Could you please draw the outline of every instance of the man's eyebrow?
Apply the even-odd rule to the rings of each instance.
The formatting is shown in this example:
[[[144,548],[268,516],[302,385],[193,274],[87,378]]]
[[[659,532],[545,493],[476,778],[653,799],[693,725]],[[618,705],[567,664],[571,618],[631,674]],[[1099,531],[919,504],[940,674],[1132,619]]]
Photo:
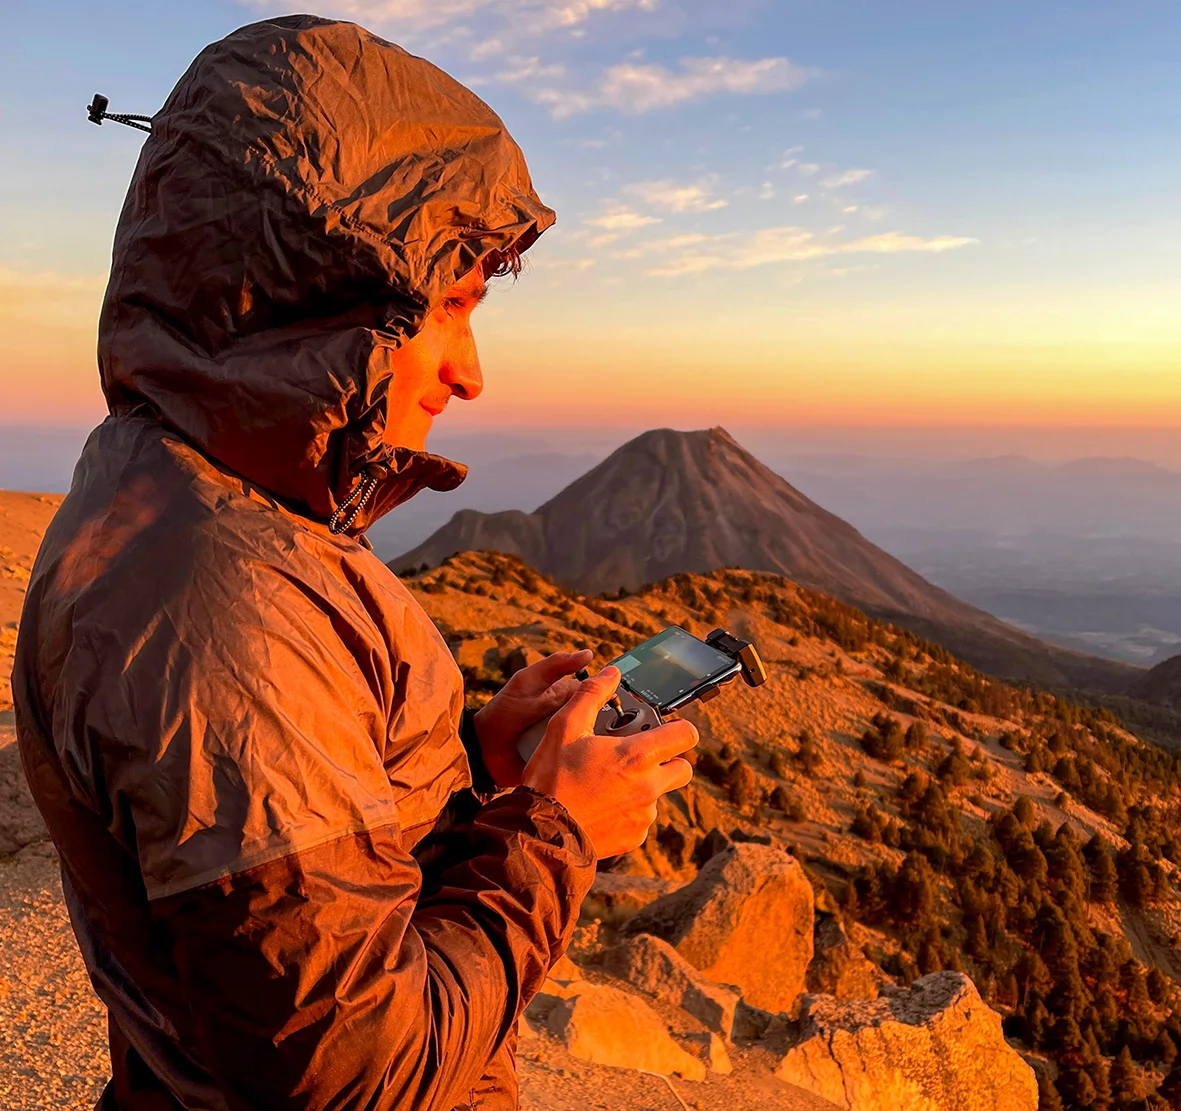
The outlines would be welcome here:
[[[476,296],[475,301],[476,305],[483,303],[491,291],[491,286],[486,282],[481,289],[480,293]]]

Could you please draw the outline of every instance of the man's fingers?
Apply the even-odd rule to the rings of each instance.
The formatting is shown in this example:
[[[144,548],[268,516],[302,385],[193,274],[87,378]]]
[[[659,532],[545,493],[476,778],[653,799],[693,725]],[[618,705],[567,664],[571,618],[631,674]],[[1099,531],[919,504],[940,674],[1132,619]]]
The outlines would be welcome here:
[[[580,687],[580,681],[572,676],[565,676],[552,684],[544,691],[542,696],[547,713],[564,706]]]
[[[680,757],[675,758],[663,764],[657,769],[656,778],[656,784],[660,795],[685,787],[693,779],[693,767],[688,761]]]
[[[581,682],[564,707],[555,714],[552,720],[552,727],[557,727],[572,737],[593,732],[598,713],[617,689],[621,676],[619,669],[614,667],[606,667],[596,675]]]
[[[512,681],[523,695],[539,695],[556,682],[586,666],[593,658],[593,652],[588,649],[576,652],[563,652],[553,653],[534,664],[522,669],[513,676]]]
[[[692,749],[698,742],[698,732],[693,724],[684,720],[676,720],[662,725],[653,730],[633,735],[627,739],[628,754],[641,758],[645,763],[662,764]]]

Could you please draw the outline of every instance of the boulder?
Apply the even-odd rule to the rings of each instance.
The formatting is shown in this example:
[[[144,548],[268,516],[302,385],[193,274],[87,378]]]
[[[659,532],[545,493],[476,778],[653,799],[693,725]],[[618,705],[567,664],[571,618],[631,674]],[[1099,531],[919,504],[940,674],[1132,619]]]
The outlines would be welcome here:
[[[691,1032],[679,1036],[679,1040],[689,1053],[705,1063],[709,1071],[722,1075],[728,1075],[734,1070],[723,1039],[713,1032]]]
[[[461,639],[452,645],[452,651],[458,666],[478,671],[481,667],[496,668],[500,667],[499,647],[495,638],[489,636]]]
[[[697,1019],[710,1030],[726,1038],[732,1038],[735,1010],[742,995],[737,988],[713,982],[701,974],[666,942],[649,935],[638,935],[626,939],[606,952],[603,957],[604,971],[661,1000],[678,1007]]]
[[[664,1074],[679,1074],[684,1080],[705,1080],[706,1065],[675,1043],[660,1017],[640,998],[616,988],[582,981],[569,989],[572,993],[568,998],[555,1000],[549,1009],[545,1024],[546,1030],[561,1041],[572,1055],[592,1063]]]
[[[502,665],[503,673],[506,679],[523,669],[546,658],[545,654],[534,648],[522,646],[516,646],[505,655]]]
[[[583,972],[567,955],[563,954],[552,966],[547,977],[547,984],[555,982],[565,985],[585,979]]]
[[[780,1079],[853,1111],[1037,1111],[1038,1089],[1033,1071],[1003,1037],[1000,1016],[983,1003],[971,980],[960,972],[942,972],[917,979],[909,991],[893,989],[874,1001],[842,1002],[829,996],[807,995],[801,1002],[798,1038],[782,1059],[776,1073]]]
[[[772,1012],[787,1011],[805,988],[805,973],[813,955],[813,891],[798,860],[781,850],[757,844],[735,844],[723,849],[706,862],[692,882],[642,909],[622,929],[627,936],[649,933],[670,943],[691,964],[713,981],[737,985],[751,1005]]]
[[[814,956],[807,969],[806,982],[807,990],[812,993],[829,995],[841,1000],[876,999],[884,985],[891,983],[881,969],[866,957],[862,949],[847,934],[839,919],[833,915],[816,913],[814,933]]]
[[[740,1000],[735,1010],[731,1039],[737,1041],[757,1041],[764,1038],[773,1024],[779,1021],[780,1016],[751,1006],[744,1001]]]
[[[612,872],[601,872],[596,874],[585,904],[583,914],[591,913],[601,917],[622,920],[632,915],[658,898],[676,890],[681,884],[674,880]]]

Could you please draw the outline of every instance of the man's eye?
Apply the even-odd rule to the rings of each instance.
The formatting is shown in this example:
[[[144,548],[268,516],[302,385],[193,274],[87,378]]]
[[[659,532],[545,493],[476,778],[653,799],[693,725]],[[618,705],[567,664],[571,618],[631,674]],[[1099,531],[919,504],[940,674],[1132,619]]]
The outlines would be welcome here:
[[[443,306],[447,312],[451,313],[460,311],[464,308],[464,304],[462,300],[455,298],[448,298],[443,301]]]

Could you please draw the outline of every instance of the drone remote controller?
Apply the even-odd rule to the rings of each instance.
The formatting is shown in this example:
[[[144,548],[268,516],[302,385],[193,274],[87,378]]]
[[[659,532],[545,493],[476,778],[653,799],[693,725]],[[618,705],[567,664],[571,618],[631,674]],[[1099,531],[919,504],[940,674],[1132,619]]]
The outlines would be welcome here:
[[[598,712],[593,732],[604,737],[626,737],[647,731],[664,723],[666,715],[694,701],[706,701],[718,695],[721,687],[741,675],[749,686],[761,686],[768,676],[753,644],[717,628],[702,641],[674,625],[610,663],[622,672],[618,693]],[[526,764],[545,735],[550,719],[546,718],[525,731],[518,742],[518,752]],[[584,668],[574,676],[580,681],[590,677]]]

